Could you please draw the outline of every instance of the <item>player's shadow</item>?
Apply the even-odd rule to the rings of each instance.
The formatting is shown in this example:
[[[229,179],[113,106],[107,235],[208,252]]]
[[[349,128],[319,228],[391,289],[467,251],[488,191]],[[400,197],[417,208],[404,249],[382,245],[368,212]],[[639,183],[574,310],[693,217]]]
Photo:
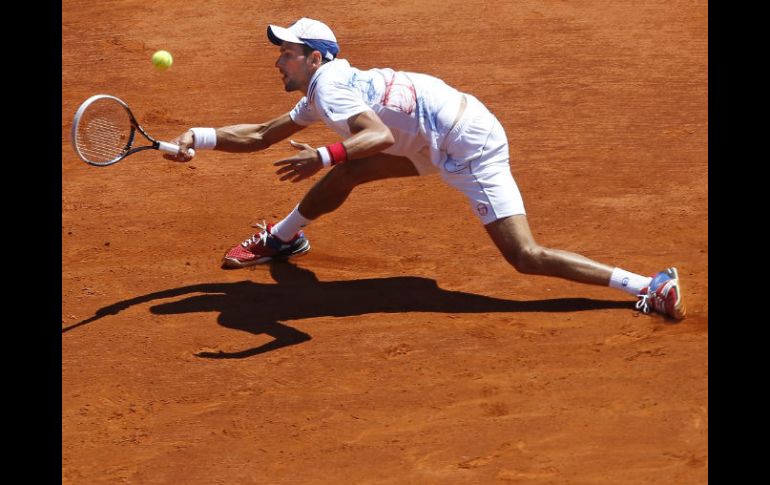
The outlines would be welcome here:
[[[193,294],[181,300],[154,305],[149,310],[155,314],[179,314],[197,312],[219,312],[218,323],[228,328],[241,330],[254,334],[266,334],[272,336],[274,340],[258,347],[236,352],[202,352],[195,355],[211,358],[244,358],[310,340],[311,336],[281,322],[327,316],[351,316],[372,313],[438,312],[447,313],[530,312],[570,312],[601,309],[630,308],[629,302],[575,298],[566,298],[526,301],[507,300],[462,292],[441,289],[434,279],[408,276],[336,281],[319,281],[313,272],[287,262],[270,263],[270,273],[277,284],[269,284],[246,281],[231,283],[204,283],[155,292],[119,302],[100,309],[90,318],[62,329],[62,333],[141,303]]]

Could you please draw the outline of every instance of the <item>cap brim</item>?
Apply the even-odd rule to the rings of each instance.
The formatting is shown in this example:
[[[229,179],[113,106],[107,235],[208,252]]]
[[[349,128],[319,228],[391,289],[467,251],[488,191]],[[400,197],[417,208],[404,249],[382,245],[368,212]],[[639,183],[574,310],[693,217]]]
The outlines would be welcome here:
[[[289,30],[289,29],[273,25],[269,25],[267,29],[267,34],[270,41],[274,44],[280,46],[283,41],[300,44],[305,43]]]

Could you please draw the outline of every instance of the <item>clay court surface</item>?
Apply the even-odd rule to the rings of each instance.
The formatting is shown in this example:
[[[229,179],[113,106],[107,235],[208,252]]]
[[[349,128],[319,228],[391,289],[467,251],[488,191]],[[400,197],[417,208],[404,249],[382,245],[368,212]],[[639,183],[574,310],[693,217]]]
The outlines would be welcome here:
[[[64,484],[302,484],[325,483],[416,484],[705,484],[708,471],[708,62],[708,11],[706,1],[538,2],[423,1],[413,2],[122,1],[112,2],[65,0],[62,4],[62,472]],[[190,127],[262,122],[290,110],[300,95],[285,92],[274,64],[278,50],[264,36],[267,23],[286,25],[303,16],[322,19],[335,30],[343,56],[358,68],[385,67],[433,74],[482,100],[500,119],[510,140],[512,165],[538,242],[647,275],[676,264],[682,277],[690,316],[679,324],[635,312],[633,298],[615,290],[519,274],[502,259],[463,197],[434,176],[377,182],[357,188],[342,208],[306,229],[313,250],[291,263],[225,272],[219,266],[222,253],[252,233],[251,223],[280,220],[312,184],[279,182],[271,163],[294,152],[286,142],[254,155],[201,152],[189,165],[165,161],[158,152],[142,152],[106,169],[89,166],[78,160],[69,143],[72,116],[80,102],[95,93],[109,93],[126,100],[148,132],[166,141]],[[294,137],[317,147],[339,139],[321,124]],[[149,57],[160,48],[175,55],[172,69],[155,72]]]

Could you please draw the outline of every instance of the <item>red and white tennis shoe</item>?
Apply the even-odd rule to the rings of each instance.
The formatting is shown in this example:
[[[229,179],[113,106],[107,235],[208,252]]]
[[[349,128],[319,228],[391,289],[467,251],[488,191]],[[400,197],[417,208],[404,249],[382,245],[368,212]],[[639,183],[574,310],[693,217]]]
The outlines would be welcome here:
[[[684,318],[686,314],[686,310],[682,294],[682,290],[676,267],[670,267],[656,274],[647,288],[644,288],[638,296],[639,300],[636,304],[636,308],[646,314],[654,310],[676,320],[680,320]]]
[[[293,238],[287,242],[281,240],[272,234],[273,224],[264,224],[256,224],[262,231],[253,235],[240,244],[233,247],[224,255],[222,266],[226,268],[241,268],[264,263],[274,260],[282,260],[305,253],[311,248],[309,242],[305,237],[303,231],[297,232]]]

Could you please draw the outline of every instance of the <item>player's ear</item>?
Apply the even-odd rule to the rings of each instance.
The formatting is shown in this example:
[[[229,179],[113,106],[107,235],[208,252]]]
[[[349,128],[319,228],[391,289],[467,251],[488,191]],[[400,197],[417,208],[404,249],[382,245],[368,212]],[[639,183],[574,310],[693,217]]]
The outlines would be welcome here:
[[[311,55],[312,62],[313,66],[317,67],[321,65],[322,63],[322,57],[320,51],[314,50]]]

